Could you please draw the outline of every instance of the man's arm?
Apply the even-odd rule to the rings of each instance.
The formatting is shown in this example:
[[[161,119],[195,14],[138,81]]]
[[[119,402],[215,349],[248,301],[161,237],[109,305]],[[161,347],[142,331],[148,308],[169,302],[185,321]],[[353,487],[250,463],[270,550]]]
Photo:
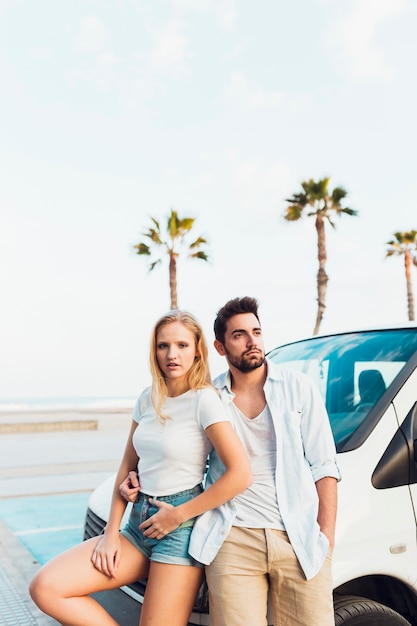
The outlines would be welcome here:
[[[324,477],[315,482],[319,500],[318,521],[321,531],[325,534],[329,541],[330,546],[333,550],[335,538],[335,530],[337,510],[337,480],[332,477]]]

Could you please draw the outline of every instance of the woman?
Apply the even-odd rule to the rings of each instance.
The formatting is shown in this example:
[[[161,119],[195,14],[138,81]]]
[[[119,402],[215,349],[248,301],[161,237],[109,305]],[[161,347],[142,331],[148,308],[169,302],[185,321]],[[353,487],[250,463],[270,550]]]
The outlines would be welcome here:
[[[225,413],[221,402],[210,382],[207,344],[200,326],[191,313],[172,311],[157,321],[152,334],[150,352],[152,387],[145,390],[136,404],[124,455],[116,478],[109,519],[103,535],[89,540],[61,554],[40,569],[31,583],[30,594],[39,608],[66,626],[115,626],[116,622],[89,594],[122,586],[147,577],[147,590],[139,621],[140,626],[186,626],[203,574],[203,567],[187,554],[194,517],[229,500],[249,486],[252,477],[247,456]],[[127,526],[119,533],[120,524],[127,503],[119,493],[118,486],[133,467],[138,467],[140,486]],[[201,487],[207,456],[213,445],[227,468],[225,474],[205,492]]]

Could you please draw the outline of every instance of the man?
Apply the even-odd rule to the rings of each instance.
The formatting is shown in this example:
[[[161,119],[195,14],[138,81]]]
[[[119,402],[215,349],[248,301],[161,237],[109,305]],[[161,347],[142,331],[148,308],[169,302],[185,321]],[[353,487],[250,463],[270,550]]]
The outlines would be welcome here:
[[[194,527],[190,547],[191,556],[206,564],[211,626],[262,626],[267,624],[267,599],[269,594],[275,626],[334,626],[332,594],[331,553],[334,542],[337,502],[337,482],[340,477],[336,462],[336,452],[326,410],[318,390],[307,376],[275,365],[266,359],[257,302],[253,297],[231,299],[219,310],[214,325],[216,351],[227,359],[229,370],[216,378],[214,382],[250,458],[254,481],[250,487],[231,502],[200,517]],[[208,485],[223,472],[220,460],[213,454],[210,459]]]
[[[321,396],[311,380],[303,374],[277,366],[266,359],[257,302],[253,297],[231,299],[219,310],[214,325],[216,351],[227,359],[229,370],[216,378],[214,383],[250,458],[253,476],[253,485],[232,501],[199,517],[194,526],[190,546],[190,555],[206,565],[211,626],[266,626],[269,596],[275,626],[334,626],[331,568],[331,552],[334,542],[337,502],[337,482],[340,477],[335,458],[336,452],[327,414]],[[221,460],[212,452],[206,484],[214,482],[224,471]],[[121,489],[127,499],[133,495],[122,483]]]

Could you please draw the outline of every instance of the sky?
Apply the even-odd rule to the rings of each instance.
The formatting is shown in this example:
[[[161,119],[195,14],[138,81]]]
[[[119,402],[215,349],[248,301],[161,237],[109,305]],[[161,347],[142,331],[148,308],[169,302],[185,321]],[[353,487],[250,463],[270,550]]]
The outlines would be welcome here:
[[[183,258],[178,261],[178,305],[193,312],[202,323],[211,347],[214,313],[231,297],[250,295],[259,299],[266,349],[312,334],[316,313],[317,239],[312,217],[291,224],[283,218],[287,198],[301,190],[301,181],[330,176],[330,187],[343,186],[348,193],[345,203],[359,215],[335,218],[335,229],[326,228],[329,284],[322,333],[407,321],[406,284],[402,258],[385,258],[386,244],[395,232],[417,229],[415,190],[417,131],[416,119],[417,3],[413,0],[182,0],[0,0],[0,181],[0,398],[87,396],[135,397],[148,383],[148,345],[152,325],[170,307],[167,263],[149,274],[145,258],[134,254],[133,244],[142,241],[152,216],[163,221],[172,209],[195,219],[194,232],[207,238],[210,263]],[[211,350],[212,373],[217,374],[226,364]],[[417,270],[413,269],[413,288],[417,294]]]

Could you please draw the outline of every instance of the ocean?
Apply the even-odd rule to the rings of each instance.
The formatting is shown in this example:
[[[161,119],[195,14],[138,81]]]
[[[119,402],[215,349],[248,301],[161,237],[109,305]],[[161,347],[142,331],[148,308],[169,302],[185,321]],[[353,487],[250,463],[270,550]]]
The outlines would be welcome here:
[[[78,396],[70,396],[68,397],[48,397],[26,398],[0,398],[0,412],[42,411],[45,410],[51,411],[56,410],[85,409],[108,409],[133,408],[137,397],[104,397],[94,396],[88,397]]]

